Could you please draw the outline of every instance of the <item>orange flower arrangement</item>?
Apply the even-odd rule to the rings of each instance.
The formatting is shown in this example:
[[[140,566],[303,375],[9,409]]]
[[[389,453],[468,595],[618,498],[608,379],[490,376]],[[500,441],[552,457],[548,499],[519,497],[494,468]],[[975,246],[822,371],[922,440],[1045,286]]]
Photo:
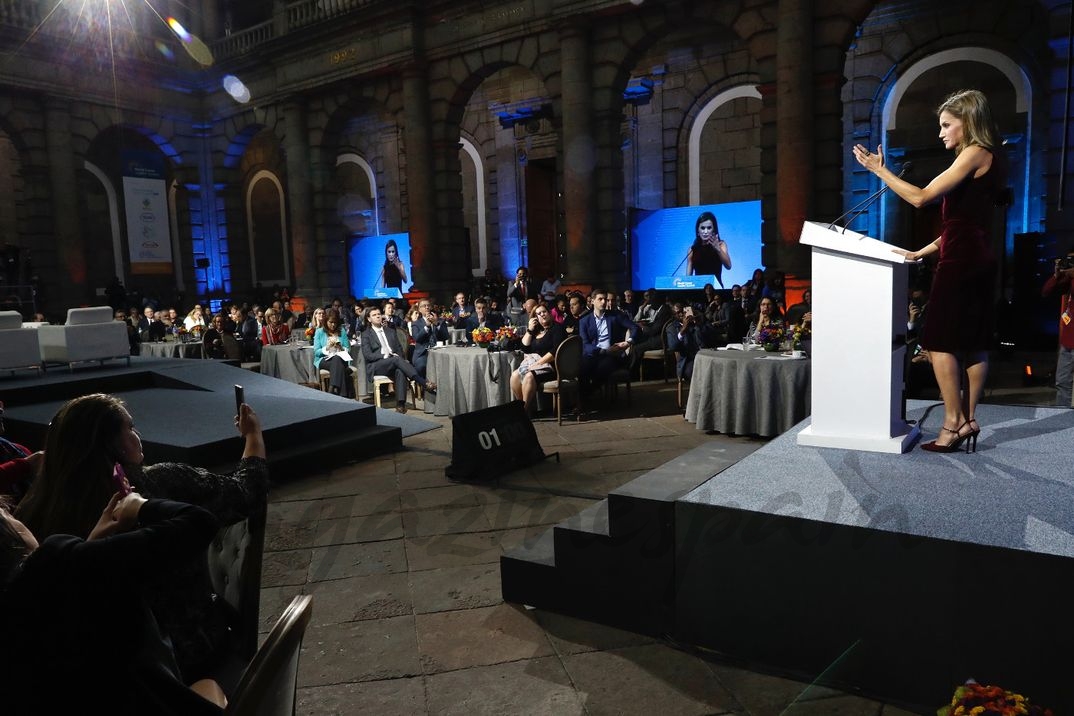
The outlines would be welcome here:
[[[496,339],[496,333],[491,329],[487,327],[479,327],[470,332],[474,341],[480,345],[487,345]]]
[[[304,334],[307,339],[312,339],[314,335],[314,330],[312,326],[305,328]]]
[[[514,325],[505,325],[497,330],[496,335],[496,339],[510,341],[519,337],[519,331]]]

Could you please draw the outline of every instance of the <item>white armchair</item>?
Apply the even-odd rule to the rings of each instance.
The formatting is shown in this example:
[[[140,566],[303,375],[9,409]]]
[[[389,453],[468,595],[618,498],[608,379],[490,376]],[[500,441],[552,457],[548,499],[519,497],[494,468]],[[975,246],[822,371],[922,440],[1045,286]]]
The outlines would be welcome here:
[[[40,372],[42,368],[42,362],[39,345],[38,332],[32,327],[24,327],[21,314],[16,311],[1,311],[0,316],[0,369],[13,372],[17,369],[32,368]]]
[[[130,366],[130,347],[125,323],[113,319],[113,311],[109,306],[98,307],[69,309],[66,324],[61,326],[45,325],[38,329],[41,359],[47,363],[65,363],[70,365],[77,362],[100,361],[124,357]]]

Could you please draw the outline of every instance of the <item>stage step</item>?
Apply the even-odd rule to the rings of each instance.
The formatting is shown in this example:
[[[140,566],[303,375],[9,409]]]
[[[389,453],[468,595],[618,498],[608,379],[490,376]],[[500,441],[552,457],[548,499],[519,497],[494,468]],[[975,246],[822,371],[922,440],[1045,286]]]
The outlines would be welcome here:
[[[673,626],[675,503],[682,496],[759,447],[760,443],[745,441],[730,450],[725,440],[700,446],[611,492],[606,498],[550,529],[535,540],[501,557],[501,577],[504,600],[571,614],[647,634],[666,635]]]

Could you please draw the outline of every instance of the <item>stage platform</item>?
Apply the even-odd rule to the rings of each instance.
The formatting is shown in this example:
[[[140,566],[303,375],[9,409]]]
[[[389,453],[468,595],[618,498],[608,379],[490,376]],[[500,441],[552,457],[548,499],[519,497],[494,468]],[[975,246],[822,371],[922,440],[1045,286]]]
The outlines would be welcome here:
[[[1064,713],[1074,712],[1071,593],[1074,583],[1074,475],[1070,457],[1074,436],[1074,410],[986,405],[977,413],[983,429],[976,453],[891,455],[797,446],[794,438],[805,422],[732,465],[711,472],[713,457],[700,448],[678,460],[673,471],[661,468],[609,495],[609,499],[501,560],[504,598],[695,645],[749,665],[933,711],[966,678],[1004,685]],[[921,421],[926,441],[936,435],[942,415],[931,403],[911,401],[907,418]]]
[[[346,462],[400,449],[403,437],[440,426],[429,421],[384,410],[243,369],[222,361],[132,357],[130,369],[118,361],[97,365],[76,366],[75,371],[54,367],[41,377],[19,376],[0,378],[0,397],[5,403],[5,422],[9,438],[31,447],[42,448],[48,423],[64,402],[80,395],[97,392],[111,393],[126,401],[142,438],[146,462],[179,461],[207,467],[233,466],[241,456],[242,443],[234,426],[234,384],[243,384],[246,401],[260,417],[274,479],[286,479],[309,470],[320,471],[327,464]]]

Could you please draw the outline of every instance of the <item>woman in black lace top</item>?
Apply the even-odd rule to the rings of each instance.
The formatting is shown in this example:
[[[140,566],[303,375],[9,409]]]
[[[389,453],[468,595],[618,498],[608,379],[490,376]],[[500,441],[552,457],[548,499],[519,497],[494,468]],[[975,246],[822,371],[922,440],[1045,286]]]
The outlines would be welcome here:
[[[244,439],[244,452],[235,472],[220,474],[181,463],[163,463],[144,467],[141,440],[123,401],[107,394],[91,394],[67,402],[50,423],[41,473],[19,505],[16,514],[41,540],[56,533],[87,537],[114,491],[113,471],[116,464],[122,465],[132,486],[145,497],[167,498],[198,505],[210,511],[223,526],[231,525],[262,509],[267,497],[268,472],[264,442],[257,414],[246,404],[234,423]],[[183,677],[189,682],[211,675],[232,646],[226,603],[212,592],[206,553],[183,563],[163,575],[147,596],[162,630],[172,639]]]

